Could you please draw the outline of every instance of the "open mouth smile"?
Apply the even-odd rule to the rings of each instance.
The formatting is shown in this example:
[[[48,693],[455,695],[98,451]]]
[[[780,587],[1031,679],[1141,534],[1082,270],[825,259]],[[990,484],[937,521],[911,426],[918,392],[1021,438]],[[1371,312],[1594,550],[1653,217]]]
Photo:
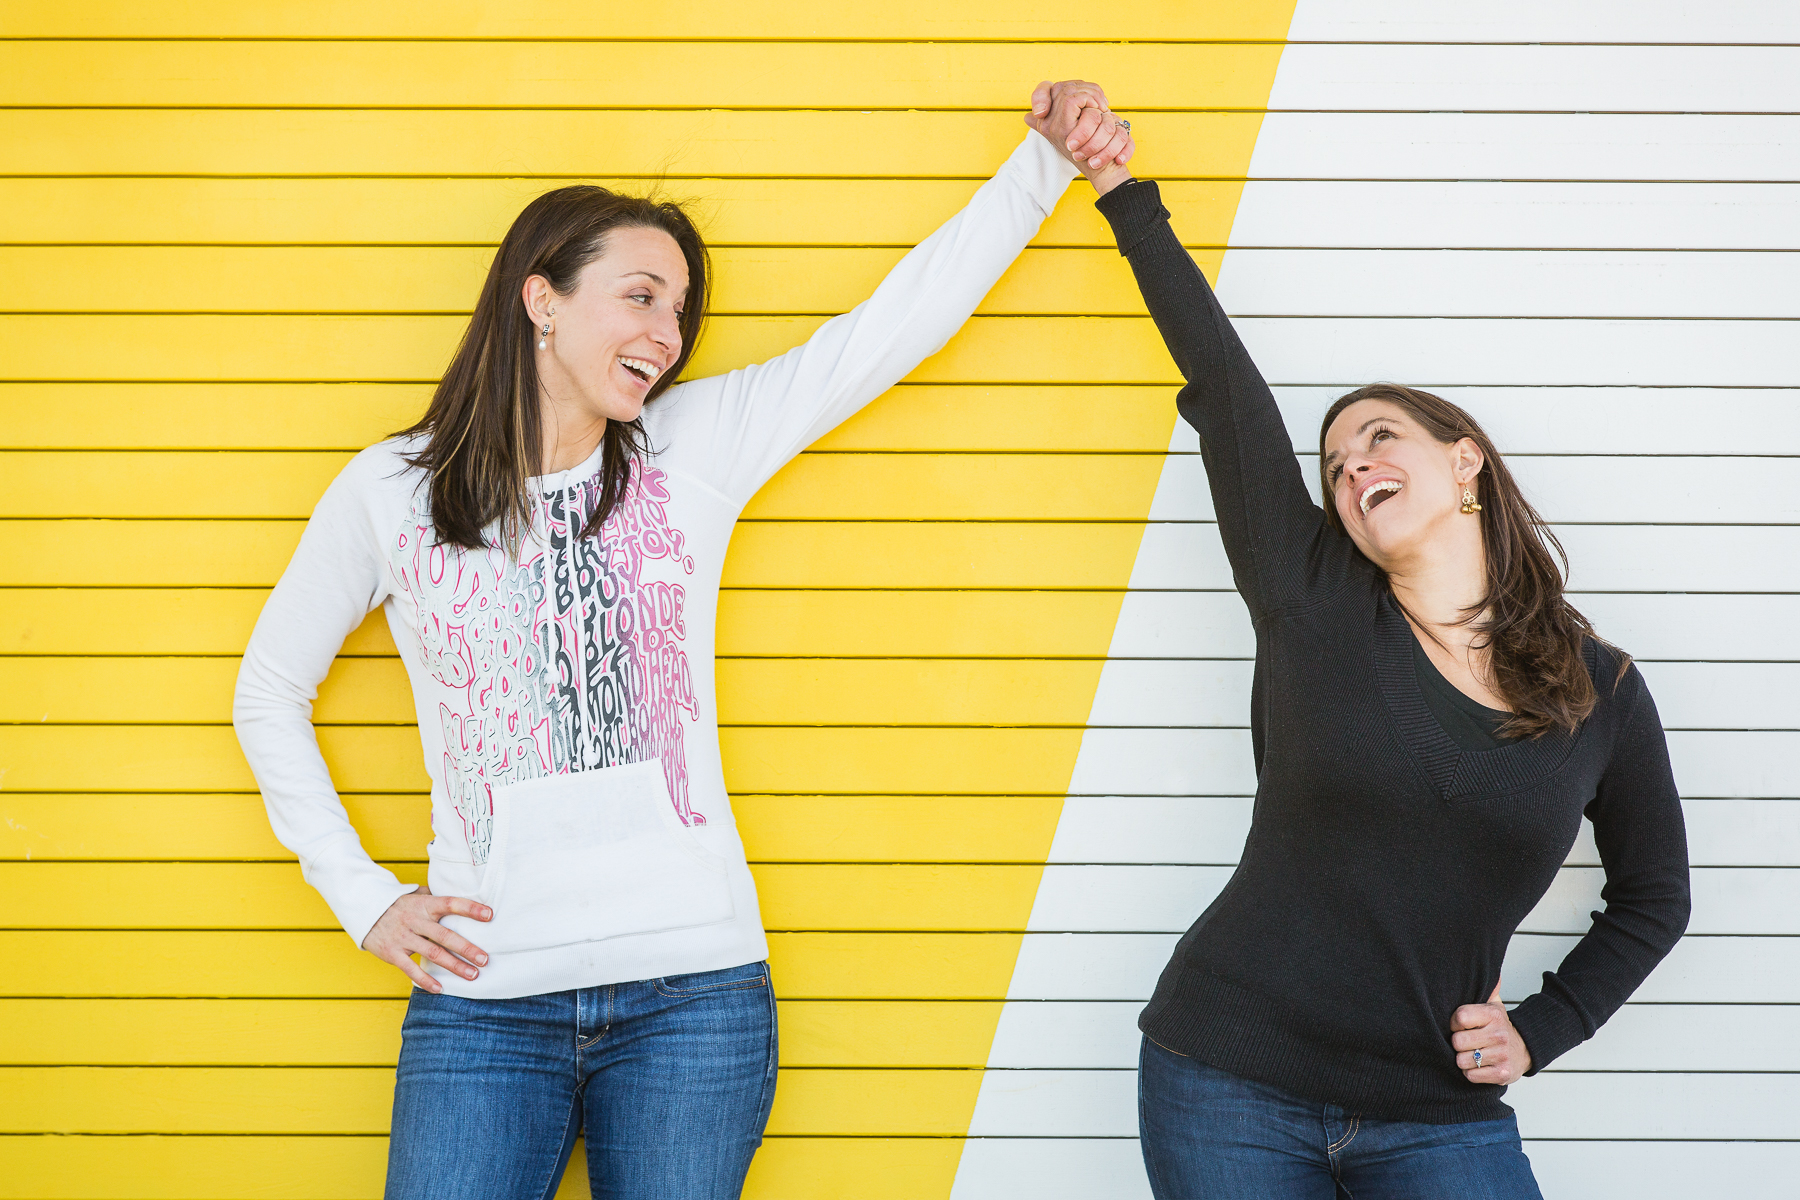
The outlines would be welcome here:
[[[1365,516],[1374,508],[1402,490],[1403,486],[1399,481],[1391,479],[1383,479],[1370,484],[1362,492],[1359,499],[1360,512]]]
[[[662,368],[646,360],[625,356],[618,356],[617,361],[633,376],[646,383],[652,382],[662,373]]]

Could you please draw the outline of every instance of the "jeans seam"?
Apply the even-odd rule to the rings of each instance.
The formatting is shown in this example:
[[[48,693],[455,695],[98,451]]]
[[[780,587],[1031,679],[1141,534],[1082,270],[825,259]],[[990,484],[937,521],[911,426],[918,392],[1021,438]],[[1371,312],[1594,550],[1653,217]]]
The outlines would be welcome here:
[[[752,980],[723,982],[694,988],[668,988],[659,980],[653,982],[654,989],[660,994],[669,998],[676,998],[728,990],[743,990],[767,986],[766,976]]]
[[[1334,1155],[1340,1151],[1352,1141],[1359,1131],[1360,1125],[1360,1115],[1352,1114],[1350,1127],[1341,1139],[1327,1146],[1327,1153]]]
[[[561,1183],[572,1155],[573,1140],[570,1136],[570,1126],[576,1122],[581,1112],[582,1100],[581,1090],[577,1089],[572,1098],[569,1118],[565,1123],[565,1144],[569,1145],[571,1150],[570,1158],[563,1158],[559,1151],[559,1162],[563,1170],[559,1171],[553,1167],[550,1177],[538,1193],[538,1200],[551,1200]]]

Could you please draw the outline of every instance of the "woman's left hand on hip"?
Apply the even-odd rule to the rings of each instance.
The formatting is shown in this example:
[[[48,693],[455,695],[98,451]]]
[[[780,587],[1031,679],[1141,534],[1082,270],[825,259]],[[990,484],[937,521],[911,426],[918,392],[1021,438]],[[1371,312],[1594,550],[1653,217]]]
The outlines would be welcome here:
[[[1486,1003],[1463,1005],[1454,1012],[1451,1023],[1452,1041],[1458,1067],[1471,1083],[1505,1085],[1515,1082],[1531,1068],[1530,1053],[1500,999],[1498,984]]]

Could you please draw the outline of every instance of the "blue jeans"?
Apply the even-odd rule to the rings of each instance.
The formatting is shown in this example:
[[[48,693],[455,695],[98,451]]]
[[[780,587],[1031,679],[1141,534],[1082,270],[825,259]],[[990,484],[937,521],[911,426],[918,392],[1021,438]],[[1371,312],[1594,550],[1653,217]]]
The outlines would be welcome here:
[[[414,989],[403,1026],[385,1194],[388,1200],[546,1200],[554,1195],[578,1135],[585,1130],[589,1175],[595,1200],[737,1200],[772,1106],[778,1064],[775,1004],[765,962],[727,969],[506,1000],[468,999]]]
[[[1542,1200],[1513,1118],[1446,1125],[1375,1119],[1344,1111],[1340,1106],[1304,1100],[1171,1051],[1145,1038],[1142,1043],[1139,1080],[1141,1145],[1154,1197],[1163,1200]]]

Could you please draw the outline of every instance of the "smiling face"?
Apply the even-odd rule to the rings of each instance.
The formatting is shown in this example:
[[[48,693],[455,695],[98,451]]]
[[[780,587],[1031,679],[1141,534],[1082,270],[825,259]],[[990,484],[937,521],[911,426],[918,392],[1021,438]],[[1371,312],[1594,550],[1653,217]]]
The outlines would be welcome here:
[[[573,292],[557,295],[541,275],[526,281],[523,296],[539,335],[545,322],[553,328],[537,356],[538,374],[550,403],[581,417],[625,422],[637,418],[654,383],[678,361],[683,347],[679,321],[690,285],[686,260],[676,240],[661,229],[625,226],[609,232],[604,251],[582,269]]]
[[[1455,521],[1468,519],[1460,513],[1462,489],[1472,484],[1483,463],[1482,452],[1469,437],[1446,445],[1436,440],[1398,404],[1367,398],[1345,408],[1326,431],[1324,469],[1328,497],[1347,533],[1370,560],[1387,569],[1419,552]]]

